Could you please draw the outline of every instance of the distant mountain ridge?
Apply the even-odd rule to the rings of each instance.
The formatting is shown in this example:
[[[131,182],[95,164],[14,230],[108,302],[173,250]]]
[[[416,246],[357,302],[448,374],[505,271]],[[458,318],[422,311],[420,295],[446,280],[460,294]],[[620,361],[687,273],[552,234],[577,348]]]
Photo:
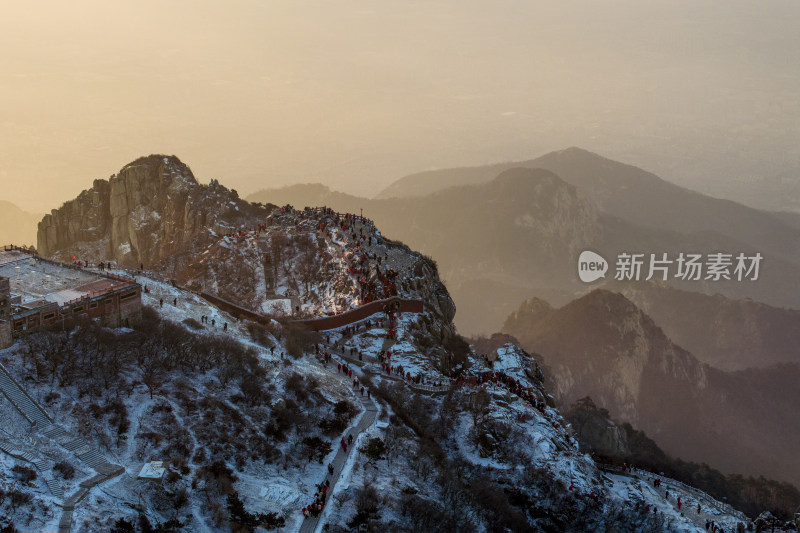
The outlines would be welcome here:
[[[583,249],[595,249],[613,264],[620,252],[667,253],[674,259],[680,253],[761,253],[764,259],[758,282],[719,281],[671,282],[683,289],[711,294],[718,292],[737,299],[750,298],[775,306],[800,308],[800,228],[793,219],[755,210],[728,201],[713,199],[669,183],[648,172],[575,148],[549,154],[534,161],[551,169],[509,168],[485,183],[449,187],[424,196],[371,200],[336,192],[319,185],[305,185],[258,192],[248,199],[305,205],[328,205],[340,211],[363,212],[377,221],[389,237],[403,241],[436,259],[461,311],[455,319],[463,334],[487,334],[497,330],[506,316],[524,299],[545,292],[553,302],[564,303],[590,287],[577,281],[577,256]],[[531,185],[547,175],[554,185],[547,187]],[[563,241],[564,235],[570,235],[568,244]]]
[[[26,212],[13,204],[4,200],[0,200],[0,245],[5,245],[10,244],[31,246],[36,244],[36,226],[42,215]]]
[[[677,289],[661,283],[620,284],[618,290],[645,312],[658,324],[671,339],[691,352],[700,360],[722,370],[730,371],[767,367],[780,363],[800,363],[800,310],[780,308],[749,300],[734,300],[719,294],[709,295]],[[603,286],[613,291],[617,284],[611,283]]]
[[[425,172],[402,178],[379,194],[377,198],[400,197],[428,194],[452,186],[490,182],[498,173],[510,168],[541,168],[551,171],[568,183],[576,186],[590,198],[596,201],[599,209],[642,226],[685,233],[713,231],[730,236],[747,243],[758,244],[776,255],[794,260],[800,259],[800,233],[791,228],[778,216],[726,200],[716,199],[673,184],[639,168],[612,160],[576,147],[549,153],[535,159],[522,162]]]
[[[562,150],[551,152],[534,159],[470,167],[461,167],[431,170],[408,175],[397,180],[376,195],[376,198],[398,198],[425,195],[454,186],[486,183],[502,172],[511,168],[544,168],[558,174],[558,170],[565,170],[565,165],[591,165],[593,171],[601,171],[598,179],[605,182],[614,182],[618,179],[614,175],[609,176],[606,171],[624,168],[640,172],[642,177],[650,182],[655,180],[664,181],[653,174],[644,171],[636,167],[605,158],[587,150],[577,147],[570,147]],[[562,176],[567,181],[571,181],[566,176]],[[583,186],[590,184],[584,181]]]
[[[508,318],[501,332],[516,337],[525,349],[541,355],[550,386],[560,406],[567,406],[588,395],[613,416],[643,430],[669,453],[682,458],[711,464],[725,471],[767,475],[796,483],[800,482],[800,469],[795,456],[800,440],[800,421],[795,414],[800,407],[800,390],[795,386],[800,377],[800,364],[788,364],[728,373],[703,364],[691,353],[671,341],[649,316],[621,294],[598,289],[556,310],[536,299],[527,301]]]

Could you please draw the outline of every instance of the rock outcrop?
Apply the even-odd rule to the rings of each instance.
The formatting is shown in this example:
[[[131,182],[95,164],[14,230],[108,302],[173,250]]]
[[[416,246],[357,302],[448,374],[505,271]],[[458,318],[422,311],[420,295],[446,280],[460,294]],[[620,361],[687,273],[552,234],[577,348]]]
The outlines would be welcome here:
[[[92,261],[113,260],[130,267],[150,267],[196,243],[204,234],[225,233],[244,225],[248,226],[265,214],[255,206],[239,199],[235,191],[229,190],[212,180],[210,185],[200,185],[187,165],[174,156],[152,155],[132,161],[108,180],[96,179],[91,189],[83,191],[78,197],[45,216],[38,226],[37,244],[40,255],[65,259],[75,256]]]
[[[105,180],[95,180],[91,189],[82,191],[76,199],[65,203],[61,208],[52,211],[50,215],[46,215],[38,225],[37,242],[37,251],[44,256],[50,256],[56,252],[67,248],[74,243],[86,241],[93,241],[107,237],[108,225],[110,221],[109,182]]]
[[[560,309],[548,311],[540,302],[527,302],[507,321],[503,331],[519,339],[523,347],[541,354],[552,373],[552,388],[563,405],[570,405],[588,394],[600,405],[609,409],[612,415],[639,425],[644,404],[662,394],[672,397],[679,393],[688,404],[693,392],[704,388],[706,379],[705,369],[690,353],[671,342],[651,319],[621,294],[598,289]],[[657,401],[651,407],[659,411]]]
[[[592,451],[609,457],[627,457],[631,453],[626,432],[611,420],[609,413],[606,409],[598,408],[588,396],[577,402],[564,413],[565,418],[569,421],[582,448],[588,451]]]

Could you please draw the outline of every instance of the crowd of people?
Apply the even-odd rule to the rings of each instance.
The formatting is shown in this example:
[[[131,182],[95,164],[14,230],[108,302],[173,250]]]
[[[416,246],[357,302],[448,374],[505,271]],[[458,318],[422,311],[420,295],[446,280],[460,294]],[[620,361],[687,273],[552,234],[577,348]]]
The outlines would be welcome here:
[[[327,493],[334,475],[335,469],[332,463],[328,463],[326,479],[321,483],[316,486],[317,490],[314,496],[314,501],[306,507],[302,508],[302,513],[305,518],[312,517],[318,517],[325,508]],[[365,395],[369,398],[370,394],[369,390],[359,383],[358,379],[353,376],[353,368],[346,364],[337,361],[337,365],[336,370],[337,374],[342,374],[349,379],[353,379],[352,385],[354,392],[359,392],[362,397]],[[345,437],[343,436],[340,441],[340,446],[346,455],[352,447],[354,440],[354,435],[351,433]],[[326,365],[333,360],[330,353],[321,349],[321,354]],[[320,353],[319,345],[315,346],[319,355]]]
[[[327,479],[323,482],[316,485],[316,492],[314,496],[314,501],[309,505],[305,507],[301,511],[304,517],[318,517],[324,509],[327,498],[327,493],[330,486],[330,479]],[[334,468],[329,463],[328,469],[331,476]]]
[[[477,384],[494,384],[505,387],[509,391],[522,399],[541,413],[545,414],[546,403],[538,398],[531,387],[526,387],[519,381],[501,371],[494,371],[476,374]],[[465,382],[467,378],[461,378],[460,382]]]
[[[292,215],[288,221],[284,219],[283,223],[293,222],[297,230],[315,231],[321,237],[334,239],[336,232],[343,238],[341,242],[345,250],[341,258],[345,263],[344,267],[356,284],[358,291],[358,301],[362,304],[399,295],[398,281],[399,273],[385,264],[389,257],[387,252],[377,247],[382,242],[380,234],[371,219],[350,213],[338,213],[327,207],[296,209],[288,204],[280,208],[280,215]]]

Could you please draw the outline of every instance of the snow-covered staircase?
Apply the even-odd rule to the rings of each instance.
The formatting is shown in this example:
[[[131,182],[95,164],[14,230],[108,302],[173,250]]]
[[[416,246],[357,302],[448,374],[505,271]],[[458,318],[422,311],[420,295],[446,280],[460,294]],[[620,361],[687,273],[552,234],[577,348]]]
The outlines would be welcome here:
[[[63,510],[58,529],[59,533],[69,533],[71,526],[74,507],[94,486],[126,472],[123,467],[108,462],[99,451],[83,438],[72,435],[61,426],[54,423],[52,419],[37,402],[33,400],[10,374],[4,366],[0,363],[0,391],[24,417],[37,429],[39,434],[59,443],[62,447],[75,455],[78,459],[97,472],[95,476],[81,483],[77,491],[65,499],[64,487],[52,476],[52,466],[45,460],[40,458],[36,451],[19,450],[17,446],[5,440],[0,440],[0,450],[19,459],[32,463],[36,468],[53,496],[63,500]]]
[[[58,498],[63,500],[65,493],[63,486],[54,478],[46,478],[45,482],[49,490],[54,497]]]
[[[0,390],[25,418],[31,423],[40,426],[46,426],[52,424],[52,419],[37,402],[33,400],[11,376],[3,365],[0,363]]]
[[[64,497],[64,490],[57,480],[52,477],[52,469],[51,464],[33,451],[21,449],[16,445],[7,440],[0,440],[0,451],[18,459],[31,463],[38,472],[39,477],[43,480],[53,496],[60,499]]]

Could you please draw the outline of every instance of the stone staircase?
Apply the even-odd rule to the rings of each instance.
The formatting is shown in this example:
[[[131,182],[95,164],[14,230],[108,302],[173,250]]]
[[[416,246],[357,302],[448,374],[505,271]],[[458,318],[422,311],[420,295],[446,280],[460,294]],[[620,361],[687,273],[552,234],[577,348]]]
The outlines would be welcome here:
[[[44,479],[49,491],[55,497],[63,500],[65,495],[64,486],[60,485],[58,481],[52,478]]]
[[[13,378],[2,364],[0,364],[0,390],[3,394],[31,424],[39,426],[49,425],[52,423],[52,419],[37,402],[35,402]]]
[[[0,440],[0,451],[18,459],[32,464],[38,472],[38,477],[43,480],[51,494],[57,498],[63,498],[65,493],[63,487],[57,480],[52,477],[52,465],[46,460],[41,458],[34,452],[27,450],[21,449],[16,445],[7,440]]]
[[[70,533],[74,507],[95,486],[125,472],[123,467],[108,462],[99,451],[83,438],[72,435],[61,426],[54,423],[52,419],[36,401],[28,395],[22,387],[10,374],[4,366],[0,363],[0,391],[35,429],[40,434],[56,442],[82,462],[98,473],[91,478],[80,483],[78,490],[63,501],[63,510],[58,529],[59,533]],[[55,497],[63,499],[65,495],[64,489],[52,476],[52,465],[47,461],[40,458],[36,452],[21,450],[7,441],[0,440],[0,450],[19,459],[32,463],[40,473],[48,488]]]

